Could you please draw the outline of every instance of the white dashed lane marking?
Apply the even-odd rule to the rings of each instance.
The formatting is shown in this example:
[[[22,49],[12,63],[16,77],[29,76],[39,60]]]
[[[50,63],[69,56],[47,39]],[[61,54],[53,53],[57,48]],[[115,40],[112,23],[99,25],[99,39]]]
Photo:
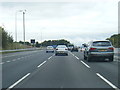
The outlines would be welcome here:
[[[7,89],[5,90],[9,90],[14,87],[22,81],[31,74],[29,73],[27,74],[16,82]]]
[[[47,62],[45,61],[36,67],[40,68],[38,67],[40,67],[45,63]]]
[[[79,59],[76,55],[75,58],[79,60]]]
[[[14,61],[16,61],[16,59],[11,60]]]
[[[5,61],[8,62],[12,62],[10,61]]]
[[[81,64],[82,63],[88,68],[90,68],[90,66],[86,64],[86,63],[81,60]]]
[[[98,73],[96,73],[97,75],[98,76],[104,81],[111,86],[111,87],[117,89],[115,90],[120,90],[118,88],[109,81],[103,77],[103,76]]]

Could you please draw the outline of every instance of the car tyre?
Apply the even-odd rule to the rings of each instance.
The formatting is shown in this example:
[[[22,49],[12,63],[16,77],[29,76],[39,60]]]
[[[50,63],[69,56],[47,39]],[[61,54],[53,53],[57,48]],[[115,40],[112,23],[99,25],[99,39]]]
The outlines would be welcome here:
[[[109,62],[112,62],[114,60],[114,56],[112,56],[109,58]]]
[[[59,55],[57,54],[56,52],[55,56]]]
[[[87,60],[87,58],[84,54],[84,60]]]
[[[92,61],[92,57],[89,57],[88,55],[87,60],[89,62],[91,62]]]

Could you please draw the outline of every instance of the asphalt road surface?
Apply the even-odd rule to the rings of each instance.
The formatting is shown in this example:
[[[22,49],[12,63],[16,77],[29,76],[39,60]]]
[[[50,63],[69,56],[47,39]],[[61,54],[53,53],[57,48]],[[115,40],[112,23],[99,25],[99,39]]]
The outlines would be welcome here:
[[[102,61],[98,62],[88,62],[83,59],[83,52],[69,52],[69,55],[67,56],[55,56],[54,53],[46,53],[45,50],[38,50],[34,51],[18,52],[15,53],[5,54],[1,57],[0,58],[2,58],[2,62],[0,62],[0,65],[2,65],[2,87],[5,88],[117,88],[119,87],[118,82],[118,67],[119,61],[115,59],[114,60],[113,62],[106,62]],[[99,60],[97,57],[96,60]]]

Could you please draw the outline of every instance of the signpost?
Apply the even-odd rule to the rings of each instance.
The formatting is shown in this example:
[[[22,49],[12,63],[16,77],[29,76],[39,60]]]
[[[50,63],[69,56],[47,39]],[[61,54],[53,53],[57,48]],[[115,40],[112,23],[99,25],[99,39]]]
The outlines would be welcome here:
[[[34,47],[35,45],[35,39],[31,39],[31,43],[32,43]]]

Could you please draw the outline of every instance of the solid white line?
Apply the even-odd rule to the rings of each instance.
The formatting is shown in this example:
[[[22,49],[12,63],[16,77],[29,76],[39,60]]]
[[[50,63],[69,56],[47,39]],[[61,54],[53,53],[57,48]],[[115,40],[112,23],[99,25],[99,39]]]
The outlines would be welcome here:
[[[9,90],[14,87],[23,80],[31,74],[29,73],[27,74],[16,82],[7,89],[5,90]]]
[[[116,88],[117,90],[117,87],[111,83],[111,82],[106,79],[101,75],[98,73],[96,73],[99,77],[111,86],[112,88]]]
[[[45,63],[47,62],[45,61],[36,67],[38,67],[38,68],[44,64]]]
[[[90,66],[89,66],[81,60],[81,61],[86,67],[90,68]]]
[[[76,56],[75,55],[76,59],[78,59],[78,60],[80,59]]]

